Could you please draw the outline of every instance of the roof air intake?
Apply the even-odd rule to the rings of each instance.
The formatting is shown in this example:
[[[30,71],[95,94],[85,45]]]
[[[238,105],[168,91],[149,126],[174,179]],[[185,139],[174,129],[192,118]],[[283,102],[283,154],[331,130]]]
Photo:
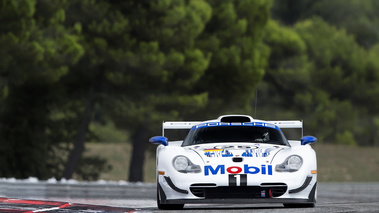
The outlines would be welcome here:
[[[220,121],[223,122],[229,123],[238,122],[242,122],[240,123],[247,122],[251,122],[251,120],[252,120],[250,116],[223,116],[225,117],[221,117]]]

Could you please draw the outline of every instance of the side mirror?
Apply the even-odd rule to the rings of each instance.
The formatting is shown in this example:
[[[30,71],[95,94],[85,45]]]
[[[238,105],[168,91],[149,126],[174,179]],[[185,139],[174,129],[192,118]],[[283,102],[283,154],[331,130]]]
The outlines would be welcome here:
[[[150,143],[155,144],[161,145],[168,146],[168,139],[166,137],[160,136],[155,136],[149,139],[149,141]]]
[[[311,144],[316,142],[317,140],[317,138],[313,136],[305,136],[301,138],[301,145]]]

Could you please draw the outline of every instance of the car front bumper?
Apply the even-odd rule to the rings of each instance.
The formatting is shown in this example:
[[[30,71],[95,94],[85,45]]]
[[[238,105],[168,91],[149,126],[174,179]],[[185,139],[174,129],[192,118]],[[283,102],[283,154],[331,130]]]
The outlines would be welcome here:
[[[212,183],[192,183],[187,187],[183,187],[183,181],[179,182],[182,184],[177,184],[168,176],[159,176],[158,190],[160,194],[162,204],[173,204],[196,203],[302,203],[307,204],[316,202],[317,192],[317,175],[307,175],[302,182],[295,187],[293,182],[286,183],[278,181],[274,182],[268,182],[257,184],[249,184],[245,186],[222,186]]]

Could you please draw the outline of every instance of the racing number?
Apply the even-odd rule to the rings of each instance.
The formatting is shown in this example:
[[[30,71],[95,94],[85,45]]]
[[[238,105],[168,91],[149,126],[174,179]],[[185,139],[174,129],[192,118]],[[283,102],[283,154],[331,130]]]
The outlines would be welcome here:
[[[247,174],[229,174],[229,186],[247,186]]]

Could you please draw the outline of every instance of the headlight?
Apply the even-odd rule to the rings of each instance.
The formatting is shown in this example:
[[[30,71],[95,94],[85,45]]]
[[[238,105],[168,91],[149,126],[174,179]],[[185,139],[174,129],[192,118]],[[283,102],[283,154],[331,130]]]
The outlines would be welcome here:
[[[295,172],[299,170],[302,165],[303,161],[301,157],[297,155],[293,155],[289,157],[281,164],[276,165],[276,166],[275,170],[278,172]]]
[[[173,165],[176,170],[181,171],[186,170],[189,165],[189,161],[186,157],[182,156],[178,156],[174,159],[173,164]]]
[[[201,172],[200,166],[198,165],[193,164],[187,157],[183,156],[176,156],[173,160],[173,166],[178,172],[185,173],[197,173]]]

